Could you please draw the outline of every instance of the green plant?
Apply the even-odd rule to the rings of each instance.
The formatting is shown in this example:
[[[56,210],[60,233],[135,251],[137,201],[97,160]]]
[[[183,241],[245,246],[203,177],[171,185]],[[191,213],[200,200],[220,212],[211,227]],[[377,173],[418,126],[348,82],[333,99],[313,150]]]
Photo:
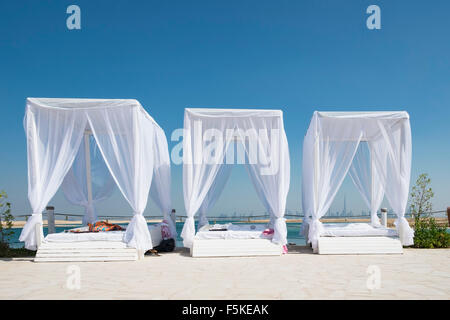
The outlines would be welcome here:
[[[36,252],[34,251],[29,250],[25,248],[10,248],[7,243],[4,243],[0,242],[0,257],[3,258],[27,257],[31,257],[35,256]]]
[[[415,218],[415,224],[414,247],[421,248],[446,248],[450,247],[450,233],[447,232],[447,226],[440,226],[436,223],[435,218],[429,217],[427,218]]]
[[[11,237],[14,233],[12,229],[13,225],[14,217],[11,213],[11,203],[6,201],[7,195],[4,191],[0,191],[0,257],[5,258],[23,257],[27,257],[34,256],[36,252],[23,248],[10,248],[9,243]]]
[[[410,208],[412,214],[415,219],[419,219],[428,212],[432,212],[432,204],[431,199],[433,198],[434,194],[431,187],[431,178],[429,178],[428,174],[424,173],[419,175],[418,179],[416,180],[416,184],[412,187],[411,194]]]
[[[0,243],[3,245],[8,246],[9,241],[11,236],[13,235],[13,231],[11,230],[13,226],[14,217],[11,213],[11,203],[6,201],[7,197],[6,192],[2,191],[0,193]]]
[[[415,228],[414,237],[414,247],[419,248],[446,248],[450,246],[450,235],[447,231],[447,227],[438,225],[433,217],[430,217],[428,213],[432,211],[432,199],[434,195],[431,186],[431,178],[425,173],[419,175],[415,185],[412,187],[411,194],[411,200],[410,204],[411,212],[414,218],[414,230]]]

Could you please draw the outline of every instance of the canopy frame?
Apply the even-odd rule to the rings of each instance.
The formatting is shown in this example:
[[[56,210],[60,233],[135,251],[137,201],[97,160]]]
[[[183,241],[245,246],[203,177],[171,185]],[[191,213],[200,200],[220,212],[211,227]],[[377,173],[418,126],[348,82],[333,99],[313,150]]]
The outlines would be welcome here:
[[[303,234],[316,252],[318,238],[323,231],[323,227],[319,219],[327,212],[329,207],[344,179],[350,173],[352,180],[360,192],[366,192],[370,197],[368,205],[371,212],[371,224],[376,227],[380,226],[377,212],[385,194],[398,217],[396,224],[400,239],[403,245],[411,245],[413,241],[413,232],[404,216],[408,197],[411,162],[411,132],[408,113],[404,111],[395,112],[321,112],[315,111],[304,140],[303,150],[302,191],[304,219],[302,229]],[[354,160],[362,156],[358,153],[362,142],[367,142],[370,154],[369,163],[363,168],[370,177],[370,182],[363,186],[359,180],[362,173],[354,169]],[[313,192],[308,191],[312,187]],[[393,180],[388,182],[388,178]]]
[[[274,129],[279,130],[279,136],[269,143],[263,142],[260,136],[256,137],[258,148],[266,146],[271,148],[275,146],[278,151],[274,161],[279,163],[279,171],[275,173],[272,181],[261,176],[257,169],[257,164],[246,163],[247,170],[251,178],[258,195],[270,214],[271,218],[271,224],[275,231],[273,242],[285,245],[287,232],[284,216],[286,204],[286,198],[289,187],[290,173],[289,153],[286,135],[284,129],[282,110],[232,109],[186,108],[184,120],[183,159],[183,185],[184,199],[187,217],[182,232],[184,246],[192,248],[193,239],[195,234],[194,216],[200,210],[200,225],[207,223],[205,206],[211,208],[222,191],[225,184],[219,186],[215,184],[219,176],[227,182],[230,170],[223,169],[232,164],[225,163],[225,155],[231,142],[240,142],[248,158],[249,152],[246,146],[247,134],[242,136],[242,132],[251,129],[270,130]],[[225,142],[220,148],[220,163],[205,164],[203,157],[200,163],[194,161],[199,149],[203,150],[204,143],[203,139],[209,129],[218,130],[219,134]],[[196,122],[200,122],[200,130],[206,129],[200,133],[196,132]],[[271,185],[275,190],[262,190],[263,186]],[[234,130],[231,136],[224,133],[228,130]],[[211,196],[211,192],[217,193]]]
[[[93,208],[94,201],[92,185],[90,138],[92,136],[100,150],[101,156],[115,183],[132,208],[134,213],[123,239],[127,246],[135,248],[141,252],[152,248],[151,239],[143,213],[145,209],[150,186],[156,185],[151,195],[163,212],[174,237],[176,234],[174,223],[170,217],[171,202],[170,197],[170,159],[168,151],[167,140],[163,131],[136,99],[67,99],[45,98],[27,98],[24,126],[27,134],[29,198],[33,213],[23,229],[20,238],[28,249],[36,250],[39,243],[39,238],[43,238],[43,229],[37,236],[35,225],[42,225],[42,211],[60,187],[75,161],[75,157],[83,149],[84,159],[79,159],[85,168],[86,206]],[[84,149],[80,147],[84,141]]]

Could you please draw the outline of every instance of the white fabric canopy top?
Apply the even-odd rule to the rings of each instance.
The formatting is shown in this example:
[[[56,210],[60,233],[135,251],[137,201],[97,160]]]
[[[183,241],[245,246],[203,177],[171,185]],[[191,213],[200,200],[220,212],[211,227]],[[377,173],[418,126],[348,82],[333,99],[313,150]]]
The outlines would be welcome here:
[[[214,204],[220,195],[230,175],[232,165],[236,163],[245,165],[259,197],[270,214],[274,232],[273,242],[285,245],[287,232],[284,216],[290,180],[290,165],[288,145],[284,129],[283,116],[281,110],[206,109],[185,109],[184,124],[183,155],[183,184],[184,200],[187,217],[182,232],[184,247],[191,247],[195,233],[194,215],[200,210],[200,227],[207,222],[205,215]],[[235,141],[241,152],[236,152],[237,159],[235,159]]]
[[[412,150],[409,116],[407,112],[320,112],[315,111],[303,143],[302,198],[303,211],[305,216],[302,230],[304,235],[316,251],[318,238],[323,232],[323,226],[319,219],[325,215],[348,172],[371,212],[371,224],[375,227],[380,225],[377,212],[385,195],[393,210],[397,215],[396,226],[402,245],[412,245],[414,233],[404,216],[407,204],[409,190]]]
[[[146,206],[149,191],[169,223],[173,235],[177,235],[170,214],[171,205],[170,192],[170,161],[166,137],[163,131],[136,100],[128,99],[70,99],[28,98],[24,121],[27,140],[28,162],[28,195],[33,213],[22,230],[20,241],[24,241],[26,248],[36,250],[35,225],[42,222],[42,212],[61,185],[68,200],[73,203],[85,207],[84,223],[96,221],[95,203],[110,197],[115,183],[133,210],[134,215],[128,226],[123,240],[128,246],[143,250],[152,249],[152,244],[146,221],[142,214]]]

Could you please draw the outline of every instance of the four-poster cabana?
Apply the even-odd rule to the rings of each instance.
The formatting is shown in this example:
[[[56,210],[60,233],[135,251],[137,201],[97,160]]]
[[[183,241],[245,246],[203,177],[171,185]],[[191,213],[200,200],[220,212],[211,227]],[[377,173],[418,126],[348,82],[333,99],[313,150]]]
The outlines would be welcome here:
[[[404,216],[408,199],[411,165],[411,132],[408,112],[403,111],[397,112],[319,112],[315,111],[303,143],[302,192],[302,202],[304,215],[303,234],[316,252],[339,253],[401,253],[401,245],[412,245],[414,233]],[[365,238],[362,233],[357,237],[342,237],[334,239],[322,236],[327,234],[326,227],[318,220],[326,214],[347,173],[348,172],[370,210],[372,227],[376,234],[380,234],[380,225],[377,212],[385,195],[397,218],[395,222],[398,240],[393,236]],[[322,240],[324,244],[322,249],[320,244]]]
[[[23,229],[20,238],[28,249],[37,250],[43,238],[42,212],[60,186],[69,202],[85,207],[84,224],[96,221],[95,204],[109,197],[115,184],[132,208],[134,214],[121,240],[127,248],[133,248],[142,253],[153,247],[152,240],[143,214],[149,193],[163,212],[173,235],[177,234],[170,214],[170,161],[165,133],[135,99],[74,99],[28,98],[24,123],[27,139],[28,163],[28,194],[33,213]],[[287,231],[284,215],[290,178],[290,169],[288,145],[284,129],[283,116],[281,110],[219,109],[189,109],[185,109],[183,149],[183,191],[187,218],[182,233],[184,246],[190,248],[193,256],[280,254],[286,242]],[[319,220],[328,210],[348,172],[370,210],[371,216],[370,227],[376,230],[367,241],[363,233],[348,241],[334,242],[334,248],[341,246],[339,253],[401,253],[401,245],[412,245],[414,233],[404,216],[408,197],[411,163],[411,132],[408,112],[315,112],[304,140],[303,150],[302,191],[304,219],[302,231],[315,252],[328,251],[332,253],[328,236],[332,234]],[[229,146],[237,141],[244,151],[246,168],[259,197],[270,214],[270,225],[274,230],[273,239],[260,239],[221,242],[196,240],[194,219],[195,213],[200,212],[200,226],[207,224],[206,215],[220,195],[230,175],[234,157],[229,158]],[[385,195],[397,217],[395,235],[389,230],[384,232],[376,214]],[[364,243],[375,248],[366,250]]]
[[[28,195],[33,214],[22,230],[20,241],[25,241],[25,247],[32,250],[37,250],[43,237],[42,224],[42,212],[61,185],[68,200],[73,203],[85,207],[84,224],[96,221],[95,203],[111,196],[112,187],[115,183],[133,210],[133,216],[121,241],[129,248],[134,248],[141,253],[152,248],[153,244],[143,212],[146,206],[149,192],[169,223],[172,234],[176,235],[174,223],[170,218],[171,203],[170,194],[170,161],[165,133],[136,99],[78,99],[28,98],[24,123],[27,140],[28,164]],[[92,152],[93,147],[97,152]]]
[[[290,166],[288,145],[284,129],[282,110],[274,110],[185,108],[183,150],[183,188],[184,200],[187,217],[181,235],[183,239],[184,246],[190,248],[192,256],[211,256],[266,255],[282,253],[282,246],[286,245],[287,230],[284,217],[290,178]],[[274,234],[272,240],[263,239],[213,240],[196,239],[194,216],[199,210],[200,214],[200,226],[207,224],[206,214],[212,207],[221,193],[230,174],[231,167],[235,162],[233,148],[228,148],[233,141],[238,142],[245,152],[245,164],[250,177],[260,199],[270,214]]]

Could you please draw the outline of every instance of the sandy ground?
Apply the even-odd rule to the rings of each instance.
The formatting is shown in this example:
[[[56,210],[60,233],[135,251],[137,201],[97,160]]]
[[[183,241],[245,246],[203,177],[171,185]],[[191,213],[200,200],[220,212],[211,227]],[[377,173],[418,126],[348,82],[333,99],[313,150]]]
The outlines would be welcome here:
[[[312,254],[308,247],[290,247],[290,254],[277,257],[195,258],[190,257],[184,249],[158,256],[147,256],[142,260],[134,262],[48,263],[35,263],[28,259],[0,260],[0,299],[446,299],[450,299],[450,249],[405,249],[403,255],[366,255],[336,256]],[[80,288],[73,288],[74,275],[73,270],[80,270]]]

